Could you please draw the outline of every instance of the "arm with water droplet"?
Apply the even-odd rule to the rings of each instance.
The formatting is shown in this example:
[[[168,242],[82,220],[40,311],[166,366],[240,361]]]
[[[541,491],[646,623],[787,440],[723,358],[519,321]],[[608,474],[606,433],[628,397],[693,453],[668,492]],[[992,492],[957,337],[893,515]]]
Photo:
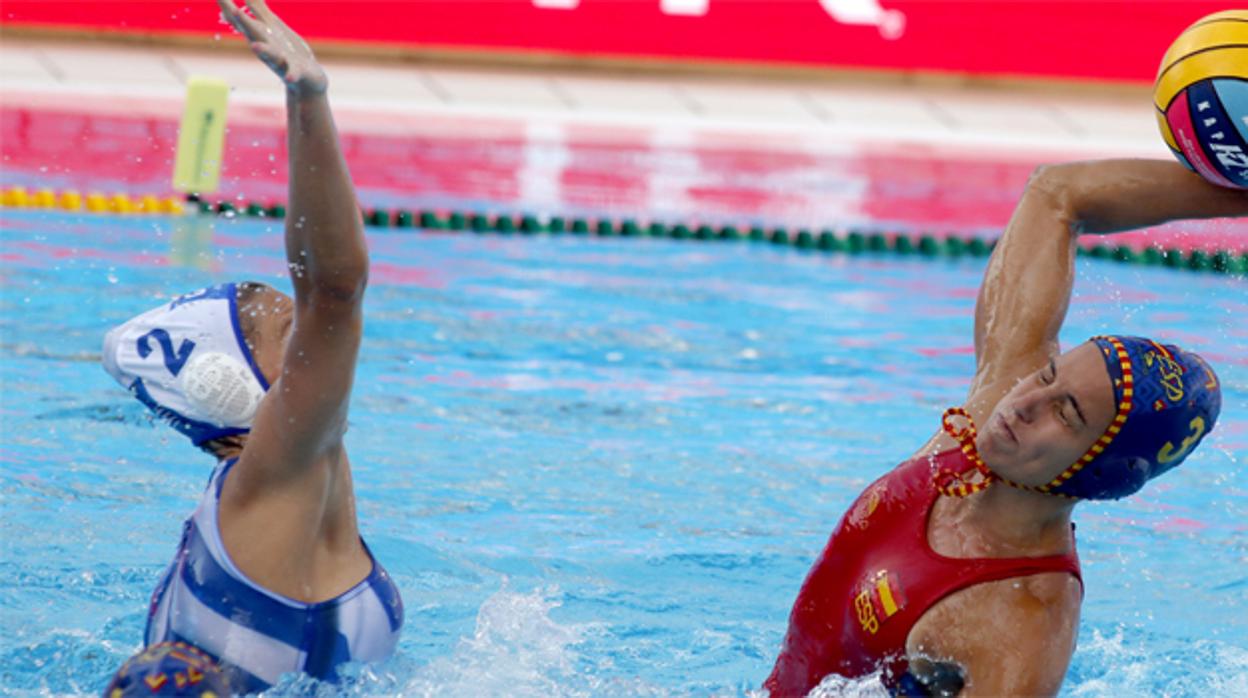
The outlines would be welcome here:
[[[1172,161],[1143,159],[1078,162],[1039,168],[1030,179],[1015,210],[990,259],[979,291],[975,314],[976,375],[971,388],[972,398],[992,403],[1020,377],[1037,369],[1059,351],[1057,338],[1067,312],[1073,286],[1076,243],[1080,235],[1113,233],[1162,224],[1174,220],[1248,216],[1248,192],[1217,187]]]
[[[274,13],[263,0],[246,0],[245,9],[228,0],[218,0],[224,17],[248,42],[253,52],[284,82],[286,96],[289,163],[289,203],[285,232],[285,247],[295,295],[294,321],[279,378],[257,416],[249,451],[263,451],[257,472],[275,480],[300,474],[334,454],[341,454],[341,440],[346,428],[347,408],[362,331],[362,302],[368,274],[368,254],[355,192],[339,142],[327,95],[328,79],[306,42]]]

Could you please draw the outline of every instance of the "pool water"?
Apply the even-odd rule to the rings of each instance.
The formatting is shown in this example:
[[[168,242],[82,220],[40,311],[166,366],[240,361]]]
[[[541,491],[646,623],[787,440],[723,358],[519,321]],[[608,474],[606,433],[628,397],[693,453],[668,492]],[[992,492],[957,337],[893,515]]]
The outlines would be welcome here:
[[[941,410],[962,400],[972,371],[971,314],[983,261],[834,256],[755,244],[372,231],[373,271],[349,434],[362,532],[401,588],[408,613],[398,655],[383,665],[357,668],[348,694],[561,696],[738,695],[757,689],[772,666],[798,586],[842,512],[864,485],[910,454],[937,428]],[[0,601],[6,632],[0,635],[0,695],[95,693],[140,643],[148,599],[213,464],[182,438],[153,420],[98,365],[98,350],[106,328],[182,292],[226,280],[258,279],[284,288],[280,227],[261,221],[114,217],[0,210],[0,416]],[[1127,501],[1084,505],[1076,511],[1087,590],[1079,643],[1062,695],[1227,695],[1248,687],[1248,490],[1248,303],[1243,280],[1084,260],[1064,341],[1109,331],[1158,334],[1203,352],[1221,373],[1225,401],[1219,426],[1187,464]],[[293,678],[273,693],[294,696],[327,689]],[[870,682],[848,682],[827,691],[875,695]]]

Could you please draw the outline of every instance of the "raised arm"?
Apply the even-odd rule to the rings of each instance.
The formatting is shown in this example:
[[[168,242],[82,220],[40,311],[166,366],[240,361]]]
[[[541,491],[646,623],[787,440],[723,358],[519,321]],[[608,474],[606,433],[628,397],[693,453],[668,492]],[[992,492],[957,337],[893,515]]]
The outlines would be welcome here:
[[[1042,167],[1034,173],[989,262],[978,296],[975,317],[976,374],[970,395],[1004,394],[1017,378],[1036,369],[1058,350],[1057,338],[1068,307],[1073,281],[1076,237],[1081,234],[1108,234],[1177,220],[1248,215],[1248,193],[1214,186],[1171,160],[1105,160]]]
[[[368,256],[355,192],[339,144],[327,97],[327,78],[306,43],[268,8],[264,0],[247,0],[248,13],[229,0],[218,0],[225,18],[247,39],[254,53],[282,79],[286,87],[289,163],[289,205],[284,242],[294,289],[293,324],[282,363],[281,374],[261,406],[239,468],[248,489],[301,476],[318,463],[339,455],[362,330],[362,301],[368,273]]]

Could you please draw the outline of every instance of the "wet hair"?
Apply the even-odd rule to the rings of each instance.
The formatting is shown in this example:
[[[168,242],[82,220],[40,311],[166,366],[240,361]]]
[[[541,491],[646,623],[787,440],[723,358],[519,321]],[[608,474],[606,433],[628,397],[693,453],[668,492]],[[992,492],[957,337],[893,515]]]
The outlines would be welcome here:
[[[241,450],[244,444],[244,439],[247,434],[235,434],[204,442],[198,445],[200,449],[219,460],[225,457],[235,449]]]
[[[236,297],[238,312],[239,326],[249,349],[254,351],[256,344],[260,341],[259,329],[254,313],[254,306],[262,296],[270,292],[279,293],[275,288],[265,283],[254,281],[244,281],[236,284]]]

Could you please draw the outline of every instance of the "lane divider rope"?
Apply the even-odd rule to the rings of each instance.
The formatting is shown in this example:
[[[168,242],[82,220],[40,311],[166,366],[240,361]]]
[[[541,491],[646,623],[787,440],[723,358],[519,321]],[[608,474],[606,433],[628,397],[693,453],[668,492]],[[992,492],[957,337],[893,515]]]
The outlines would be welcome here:
[[[132,195],[124,193],[105,194],[98,192],[90,192],[85,195],[75,190],[54,191],[50,189],[40,189],[30,192],[22,186],[5,188],[0,195],[0,203],[4,208],[25,209],[53,209],[65,211],[82,211],[93,213],[174,215],[183,213],[186,209],[183,196]]]
[[[528,235],[547,234],[565,234],[601,237],[658,237],[682,240],[746,240],[827,252],[858,253],[890,253],[909,256],[957,258],[963,256],[984,257],[992,253],[996,241],[955,235],[941,236],[862,229],[838,231],[755,226],[750,227],[673,224],[655,221],[644,224],[629,218],[620,219],[499,214],[493,215],[472,211],[448,211],[371,208],[363,212],[366,225],[377,228],[418,229],[441,231]],[[1150,247],[1138,251],[1125,245],[1111,246],[1097,244],[1077,249],[1079,255],[1123,263],[1222,273],[1243,277],[1248,276],[1248,251],[1219,250],[1214,252]],[[252,202],[239,207],[228,201],[213,202],[196,200],[192,195],[189,199],[204,213],[243,215],[254,217],[284,218],[286,208],[280,204],[264,205]]]
[[[368,227],[524,235],[561,234],[602,237],[655,237],[682,240],[746,240],[805,250],[854,254],[881,253],[932,258],[984,257],[990,254],[996,241],[955,235],[941,236],[865,229],[819,230],[771,227],[652,222],[644,223],[627,219],[497,214],[492,215],[474,211],[444,211],[372,208],[362,212]],[[9,187],[0,197],[3,207],[20,209],[33,208],[97,213],[179,215],[189,208],[200,213],[278,219],[285,218],[285,205],[204,200],[192,194],[182,197],[166,196],[89,193],[85,196],[71,189],[57,193],[46,188],[31,192],[21,187]],[[1150,247],[1138,250],[1125,246],[1092,245],[1077,248],[1081,256],[1140,265],[1213,272],[1248,277],[1248,252],[1190,250]]]

